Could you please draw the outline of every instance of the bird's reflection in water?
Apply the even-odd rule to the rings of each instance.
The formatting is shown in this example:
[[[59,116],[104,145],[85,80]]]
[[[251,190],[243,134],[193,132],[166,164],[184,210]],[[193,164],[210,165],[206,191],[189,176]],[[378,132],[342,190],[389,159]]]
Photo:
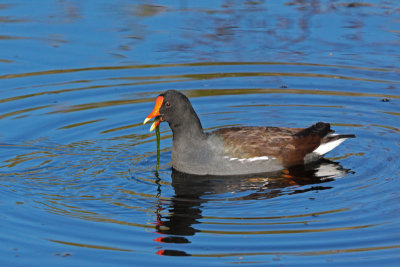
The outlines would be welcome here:
[[[214,199],[212,195],[217,195],[227,193],[238,193],[249,192],[249,194],[233,194],[241,196],[235,197],[229,197],[229,200],[247,200],[268,199],[287,194],[296,194],[316,190],[324,190],[332,188],[331,186],[323,186],[322,184],[344,176],[351,171],[342,167],[338,163],[323,159],[311,165],[301,166],[275,173],[258,174],[242,176],[201,176],[182,173],[175,170],[172,171],[172,183],[175,193],[169,204],[168,215],[163,216],[158,213],[157,229],[157,233],[164,235],[154,240],[158,242],[179,244],[191,242],[185,237],[195,235],[198,231],[195,226],[202,217],[202,204]],[[190,256],[186,252],[175,250],[160,250],[156,254],[175,256]],[[288,187],[294,187],[294,190],[283,190]],[[304,185],[314,185],[303,189]],[[295,189],[297,185],[299,189]]]

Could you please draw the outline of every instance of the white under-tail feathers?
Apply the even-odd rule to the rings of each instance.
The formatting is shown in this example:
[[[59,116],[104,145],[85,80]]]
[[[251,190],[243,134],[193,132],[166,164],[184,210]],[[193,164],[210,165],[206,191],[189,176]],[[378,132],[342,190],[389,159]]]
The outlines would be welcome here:
[[[327,139],[332,138],[332,140],[321,144],[318,148],[316,148],[313,152],[321,156],[325,155],[326,154],[338,146],[342,143],[349,138],[355,137],[352,135],[343,135],[335,134],[331,134],[326,137]],[[337,137],[337,138],[334,137],[338,136]]]

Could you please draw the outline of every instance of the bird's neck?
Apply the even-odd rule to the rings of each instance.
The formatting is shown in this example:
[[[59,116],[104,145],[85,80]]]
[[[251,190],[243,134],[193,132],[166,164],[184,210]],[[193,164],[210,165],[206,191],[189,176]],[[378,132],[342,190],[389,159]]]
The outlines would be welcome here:
[[[186,113],[178,122],[170,122],[169,125],[172,130],[173,134],[173,141],[176,142],[186,143],[188,144],[194,140],[202,140],[205,136],[200,120],[197,115],[194,111]]]

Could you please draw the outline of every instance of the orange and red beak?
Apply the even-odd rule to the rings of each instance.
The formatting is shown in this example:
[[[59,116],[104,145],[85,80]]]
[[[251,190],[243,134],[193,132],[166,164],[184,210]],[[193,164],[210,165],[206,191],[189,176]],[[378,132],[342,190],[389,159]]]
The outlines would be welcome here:
[[[143,123],[144,124],[145,124],[150,120],[153,118],[156,118],[150,128],[150,132],[154,130],[160,123],[161,120],[162,122],[162,117],[160,117],[160,115],[159,111],[162,105],[164,98],[163,96],[158,96],[156,99],[154,110],[146,117]]]

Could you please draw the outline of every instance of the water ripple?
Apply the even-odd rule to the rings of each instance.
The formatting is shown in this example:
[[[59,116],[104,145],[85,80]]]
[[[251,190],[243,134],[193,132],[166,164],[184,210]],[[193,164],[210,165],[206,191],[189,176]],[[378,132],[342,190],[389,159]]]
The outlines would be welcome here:
[[[151,255],[190,256],[198,258],[229,258],[235,263],[266,262],[259,256],[289,257],[288,262],[300,256],[309,257],[305,262],[314,263],[324,257],[338,255],[345,263],[347,254],[370,255],[379,259],[383,255],[394,258],[400,246],[393,233],[397,232],[399,209],[395,208],[400,147],[398,140],[400,125],[398,121],[398,77],[393,69],[282,62],[237,62],[205,63],[82,68],[2,75],[0,79],[5,81],[6,88],[0,91],[0,123],[4,125],[0,150],[0,191],[3,196],[2,203],[9,203],[2,216],[11,222],[14,233],[29,228],[40,237],[42,246],[50,248],[54,245],[73,250],[81,248],[114,252]],[[338,133],[354,133],[357,137],[329,154],[327,160],[305,168],[294,168],[287,173],[265,174],[246,177],[193,177],[170,170],[171,133],[167,125],[161,125],[162,143],[161,168],[157,176],[155,169],[155,137],[141,123],[152,107],[155,96],[166,88],[179,89],[189,96],[207,130],[234,125],[268,125],[302,127],[320,121],[329,121]],[[36,238],[29,235],[17,242],[23,248],[35,243]],[[10,224],[4,221],[1,226],[8,228]],[[10,241],[13,237],[7,235],[3,239]]]

